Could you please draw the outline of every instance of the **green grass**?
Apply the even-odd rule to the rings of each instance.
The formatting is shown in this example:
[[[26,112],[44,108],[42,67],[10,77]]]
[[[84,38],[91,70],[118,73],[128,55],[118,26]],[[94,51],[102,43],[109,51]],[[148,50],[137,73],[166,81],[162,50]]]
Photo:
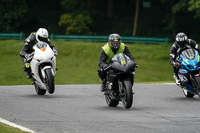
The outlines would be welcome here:
[[[26,133],[28,132],[24,132],[19,129],[11,127],[7,125],[0,122],[0,133]]]
[[[97,64],[99,59],[101,48],[104,44],[99,42],[78,42],[56,41],[51,42],[58,48],[59,54],[57,57],[57,65],[58,71],[55,79],[57,84],[99,84],[100,81],[97,75],[97,71],[98,67]],[[160,45],[146,44],[127,44],[130,51],[139,65],[140,66],[136,69],[135,80],[136,83],[169,82],[173,82],[172,75],[172,69],[169,63],[169,59],[170,45],[166,45],[164,44]],[[23,46],[23,42],[16,40],[1,40],[0,43],[0,85],[20,85],[31,84],[32,82],[26,79],[26,74],[22,71],[23,64],[19,55],[19,53]]]

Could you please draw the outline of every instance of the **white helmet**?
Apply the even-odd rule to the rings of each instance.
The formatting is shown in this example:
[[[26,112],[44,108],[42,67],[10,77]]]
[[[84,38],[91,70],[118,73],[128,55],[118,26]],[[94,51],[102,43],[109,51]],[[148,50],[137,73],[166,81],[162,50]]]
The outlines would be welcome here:
[[[44,28],[39,28],[37,32],[36,33],[36,38],[37,42],[47,42],[48,36],[49,35],[47,30]]]

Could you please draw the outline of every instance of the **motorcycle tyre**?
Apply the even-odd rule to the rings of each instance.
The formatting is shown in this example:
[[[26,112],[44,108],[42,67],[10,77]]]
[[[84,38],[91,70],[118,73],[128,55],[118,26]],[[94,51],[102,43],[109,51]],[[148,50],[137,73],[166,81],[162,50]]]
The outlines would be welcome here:
[[[119,103],[119,101],[115,99],[111,99],[110,95],[105,95],[106,102],[109,107],[116,107]]]
[[[34,82],[34,86],[37,94],[40,95],[45,95],[46,91],[47,90],[41,89],[40,89],[38,85],[35,83]]]
[[[188,98],[193,98],[194,96],[195,95],[191,93],[183,88],[182,88],[184,95]]]
[[[53,94],[55,89],[54,78],[54,77],[52,73],[51,69],[47,69],[45,70],[46,74],[46,81],[47,89],[50,94]]]
[[[195,80],[197,84],[198,88],[200,88],[200,76],[196,76],[198,77],[195,77]]]
[[[123,106],[128,109],[131,108],[133,101],[133,95],[132,86],[130,80],[125,80],[123,81],[122,81],[124,89],[125,92],[126,90],[125,95],[126,95],[122,100]]]
[[[200,76],[199,76],[195,77],[195,78],[198,88],[197,92],[200,99]]]

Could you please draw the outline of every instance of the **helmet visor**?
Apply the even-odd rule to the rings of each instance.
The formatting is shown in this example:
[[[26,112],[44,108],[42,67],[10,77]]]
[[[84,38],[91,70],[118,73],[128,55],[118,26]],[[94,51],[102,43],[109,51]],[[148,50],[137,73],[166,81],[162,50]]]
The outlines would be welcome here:
[[[177,45],[184,46],[186,45],[186,41],[181,41],[177,42],[179,44]]]
[[[47,38],[42,37],[38,35],[38,38],[40,41],[47,42]]]
[[[120,46],[120,42],[118,41],[111,41],[111,46],[116,49],[118,49]]]

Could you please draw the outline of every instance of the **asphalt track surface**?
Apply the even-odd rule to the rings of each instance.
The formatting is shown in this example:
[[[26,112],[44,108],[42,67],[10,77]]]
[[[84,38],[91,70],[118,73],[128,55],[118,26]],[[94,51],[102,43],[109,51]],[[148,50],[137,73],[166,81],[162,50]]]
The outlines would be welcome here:
[[[135,94],[132,108],[126,110],[121,103],[116,107],[108,107],[102,94],[99,90],[101,85],[56,85],[55,93],[51,95],[47,93],[43,96],[39,96],[35,94],[34,86],[30,85],[18,86],[0,86],[0,117],[9,121],[33,130],[38,133],[123,133],[121,132],[130,133],[199,133],[200,127],[200,101],[198,97],[191,98],[187,98],[183,95],[182,90],[178,88],[175,84],[135,84],[133,88]]]

